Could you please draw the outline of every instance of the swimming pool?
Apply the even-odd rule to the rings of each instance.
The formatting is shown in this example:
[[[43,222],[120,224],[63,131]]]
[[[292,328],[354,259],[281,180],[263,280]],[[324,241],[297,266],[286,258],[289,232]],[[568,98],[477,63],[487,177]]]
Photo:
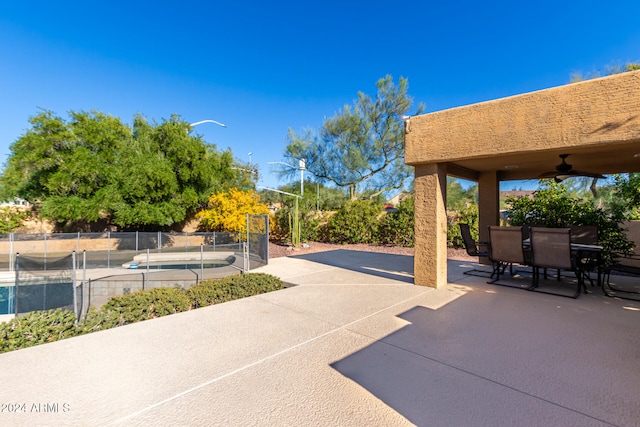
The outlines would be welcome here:
[[[188,260],[182,261],[175,260],[155,261],[149,261],[148,268],[146,263],[142,264],[134,263],[130,263],[128,268],[133,270],[137,269],[138,270],[146,269],[153,270],[191,270],[217,268],[225,267],[234,264],[236,260],[234,256],[230,256],[225,259],[208,259],[201,261]]]

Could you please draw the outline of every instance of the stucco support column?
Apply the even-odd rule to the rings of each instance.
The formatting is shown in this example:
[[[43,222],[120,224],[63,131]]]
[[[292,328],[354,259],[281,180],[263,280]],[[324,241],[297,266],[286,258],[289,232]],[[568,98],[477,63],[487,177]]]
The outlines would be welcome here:
[[[433,287],[441,287],[447,284],[447,233],[446,196],[446,165],[431,164],[429,165],[420,165],[415,167],[415,245],[414,268],[414,283],[417,285]]]
[[[480,173],[478,181],[478,202],[479,216],[478,220],[479,228],[479,241],[489,241],[488,225],[499,225],[499,199],[500,195],[499,186],[499,182],[497,172],[488,172]],[[487,259],[483,258],[482,261],[490,262]]]

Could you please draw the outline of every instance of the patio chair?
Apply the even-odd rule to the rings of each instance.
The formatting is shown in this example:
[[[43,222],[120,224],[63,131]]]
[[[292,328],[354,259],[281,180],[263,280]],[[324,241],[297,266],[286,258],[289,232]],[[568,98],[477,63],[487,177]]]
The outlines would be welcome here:
[[[598,227],[594,225],[584,225],[580,226],[570,226],[571,239],[571,243],[590,245],[598,245]],[[583,274],[583,280],[588,279],[592,287],[595,286],[589,272],[600,267],[600,257],[594,256],[594,252],[580,252],[579,255],[578,261],[581,265],[581,270]]]
[[[607,267],[604,271],[603,292],[608,296],[629,300],[640,301],[640,281],[635,277],[640,276],[640,222],[636,221],[630,221],[623,225],[627,234],[627,238],[633,242],[635,247],[633,253],[618,256],[615,263]],[[615,284],[611,282],[611,276],[612,272],[617,276]]]
[[[493,265],[492,280],[486,283],[519,288],[527,288],[520,285],[504,283],[498,283],[501,275],[503,275],[507,267],[511,268],[514,264],[527,265],[527,258],[523,244],[522,231],[522,227],[518,226],[505,227],[497,226],[489,226],[489,258]]]
[[[571,251],[571,233],[569,228],[561,228],[531,227],[530,232],[531,265],[533,268],[533,280],[529,290],[566,297],[577,298],[580,294],[584,286],[583,278],[583,274]],[[573,271],[577,279],[577,287],[575,293],[571,295],[567,295],[539,289],[540,283],[540,269],[552,269]]]
[[[590,245],[598,245],[598,227],[594,225],[583,225],[581,226],[571,226],[570,229],[571,243],[585,244]]]
[[[487,258],[489,256],[487,248],[489,243],[485,242],[476,242],[473,238],[471,234],[469,225],[464,223],[459,223],[460,231],[464,246],[467,253],[470,257]],[[490,277],[491,272],[478,269],[465,270],[464,274],[469,275],[473,275],[483,277]],[[484,251],[480,249],[484,247]]]
[[[607,267],[604,272],[605,279],[603,285],[603,291],[607,296],[636,301],[640,301],[640,285],[637,279],[633,279],[634,276],[640,276],[640,255],[627,255],[618,258],[614,264]],[[611,276],[612,272],[618,273],[619,281],[628,283],[624,288],[621,284],[611,284]]]

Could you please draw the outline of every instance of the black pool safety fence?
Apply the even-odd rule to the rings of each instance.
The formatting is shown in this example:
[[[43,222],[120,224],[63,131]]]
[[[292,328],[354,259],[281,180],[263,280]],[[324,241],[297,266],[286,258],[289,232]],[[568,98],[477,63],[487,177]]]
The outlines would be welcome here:
[[[187,288],[203,280],[223,277],[252,270],[268,263],[269,215],[247,215],[247,233],[198,232],[194,233],[78,233],[0,236],[0,315],[21,315],[32,311],[59,308],[74,310],[79,317],[91,307],[102,305],[111,297],[151,288],[176,286]]]

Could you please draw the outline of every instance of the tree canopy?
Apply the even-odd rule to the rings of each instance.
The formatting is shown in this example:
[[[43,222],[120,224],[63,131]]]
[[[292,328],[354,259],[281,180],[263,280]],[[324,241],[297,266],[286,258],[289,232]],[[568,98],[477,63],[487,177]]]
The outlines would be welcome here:
[[[614,176],[616,184],[614,188],[613,195],[611,202],[614,206],[627,213],[629,219],[640,220],[640,173],[631,173],[629,174],[618,174]]]
[[[289,128],[285,159],[296,165],[299,159],[306,160],[306,168],[320,182],[331,182],[337,186],[350,188],[350,198],[355,199],[358,192],[368,191],[373,197],[385,191],[402,188],[411,174],[411,169],[404,164],[404,150],[403,117],[409,110],[413,101],[408,94],[408,80],[402,77],[396,86],[391,76],[387,76],[376,83],[378,91],[375,99],[361,92],[352,107],[347,105],[332,117],[326,119],[317,134],[308,129],[299,135]],[[420,104],[415,114],[420,114],[425,108]]]
[[[590,73],[585,74],[578,72],[571,74],[570,78],[570,82],[573,83],[605,76],[627,72],[638,70],[640,70],[640,62],[628,62],[624,65],[618,64],[614,64],[607,66],[605,66],[603,71],[594,71]]]
[[[201,225],[208,230],[213,231],[226,231],[246,233],[246,214],[269,214],[269,210],[266,204],[260,202],[260,196],[252,190],[244,191],[233,188],[227,192],[223,192],[212,195],[208,204],[208,208],[198,212],[198,216],[201,220]]]
[[[300,198],[300,207],[303,212],[314,210],[330,211],[339,209],[349,200],[343,189],[332,187],[328,187],[321,183],[305,180],[304,183],[304,196]],[[286,195],[268,190],[263,190],[259,192],[261,200],[267,204],[280,202],[292,198]],[[278,190],[288,193],[295,194],[300,194],[300,183],[296,184],[287,184],[278,187]]]
[[[31,127],[10,146],[11,152],[0,180],[3,197],[18,196],[39,206],[42,217],[64,224],[89,224],[100,220],[127,229],[167,227],[180,222],[206,205],[211,194],[232,186],[239,179],[230,150],[218,151],[215,146],[206,144],[200,136],[189,134],[190,125],[175,115],[159,124],[148,122],[141,114],[135,117],[132,125],[125,124],[120,119],[98,112],[70,112],[68,122],[50,111],[43,111],[29,119]]]
[[[602,255],[605,263],[610,263],[616,254],[627,254],[633,247],[633,243],[626,238],[626,233],[621,224],[628,218],[628,213],[623,209],[611,206],[607,210],[597,206],[594,200],[581,200],[575,197],[571,197],[565,184],[555,182],[550,179],[542,181],[542,187],[533,192],[533,198],[523,197],[508,197],[507,202],[507,216],[511,225],[521,225],[555,227],[564,227],[586,225],[594,225],[598,227],[598,241],[604,248]]]

